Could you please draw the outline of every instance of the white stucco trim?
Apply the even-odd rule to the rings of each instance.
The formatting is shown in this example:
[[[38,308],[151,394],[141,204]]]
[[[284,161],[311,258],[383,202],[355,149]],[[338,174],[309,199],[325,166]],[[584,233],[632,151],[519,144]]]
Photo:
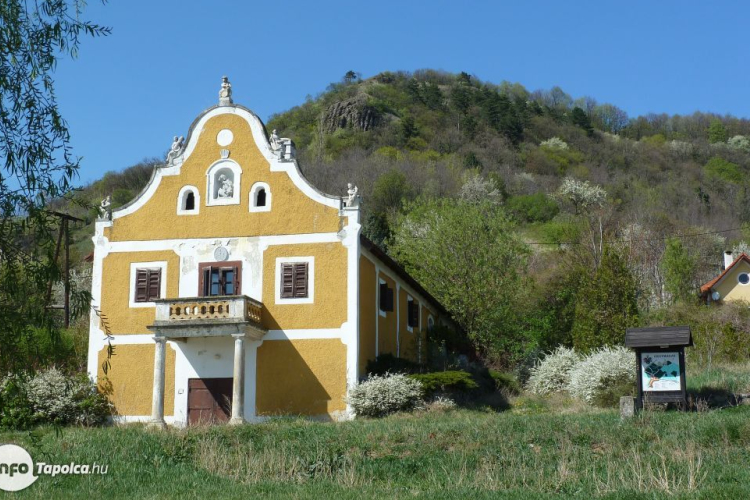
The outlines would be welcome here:
[[[387,284],[386,281],[379,277],[380,275],[379,269],[376,266],[376,273],[378,285],[376,288],[376,306],[379,316],[383,317],[387,317],[387,311],[382,310],[380,307],[381,303],[380,292],[380,285]]]
[[[376,302],[375,307],[376,311],[374,320],[375,324],[375,357],[379,356],[379,319],[381,316],[385,317],[382,310],[380,312],[380,301],[379,294],[380,288],[379,288],[381,280],[379,279],[380,274],[379,267],[373,263],[375,268],[375,274],[376,278],[375,283],[375,300]]]
[[[145,423],[149,423],[152,419],[152,415],[142,416],[127,416],[117,415],[111,417],[111,421],[115,424]],[[166,424],[173,425],[178,424],[173,416],[165,416],[164,420]]]
[[[200,193],[197,187],[191,185],[187,185],[182,187],[178,194],[177,201],[177,215],[198,215],[200,208]],[[184,198],[188,192],[192,192],[194,196],[194,210],[186,210],[182,208],[184,204]]]
[[[230,238],[221,237],[187,239],[172,239],[145,241],[125,241],[108,243],[107,250],[112,253],[135,252],[174,250],[186,245],[210,245],[218,241],[233,240],[244,240],[256,242],[261,246],[267,246],[314,243],[335,243],[340,241],[336,233],[308,233],[272,236],[254,236],[243,238],[234,237]]]
[[[94,244],[94,259],[92,269],[92,299],[90,307],[89,332],[89,336],[87,366],[88,375],[95,382],[98,377],[98,354],[104,346],[106,342],[106,335],[101,326],[101,319],[97,312],[100,311],[101,301],[101,292],[103,260],[108,254],[108,242],[107,238],[103,236],[103,229],[112,223],[98,222],[95,225],[95,234],[92,239]]]
[[[249,212],[267,212],[271,211],[272,194],[270,188],[268,184],[264,182],[256,182],[251,188],[249,195]],[[266,194],[266,202],[264,206],[256,206],[256,195],[260,189],[264,189]]]
[[[275,267],[274,290],[275,288],[275,304],[279,305],[296,304],[310,304],[314,303],[315,285],[315,265],[313,256],[297,256],[293,257],[280,257],[276,258]],[[281,298],[281,268],[283,263],[308,263],[308,287],[307,285],[308,296],[304,298]]]
[[[230,159],[220,159],[213,163],[206,171],[206,206],[217,206],[236,205],[240,203],[241,182],[242,169],[238,163]],[[226,169],[230,170],[234,177],[232,181],[232,198],[220,198],[215,195],[217,178],[219,172]]]
[[[167,270],[167,261],[155,261],[153,262],[135,262],[130,264],[130,271],[129,306],[131,308],[136,308],[155,307],[155,302],[135,302],[136,278],[136,271],[140,268],[147,268],[152,269],[157,268],[161,270],[160,289],[160,298],[166,298]]]

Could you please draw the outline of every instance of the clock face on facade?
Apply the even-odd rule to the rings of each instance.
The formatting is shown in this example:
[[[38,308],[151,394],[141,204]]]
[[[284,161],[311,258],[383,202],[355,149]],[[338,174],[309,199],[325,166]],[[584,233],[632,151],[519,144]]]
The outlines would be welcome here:
[[[217,247],[214,252],[214,256],[217,261],[225,261],[229,258],[229,254],[228,250],[224,247]]]

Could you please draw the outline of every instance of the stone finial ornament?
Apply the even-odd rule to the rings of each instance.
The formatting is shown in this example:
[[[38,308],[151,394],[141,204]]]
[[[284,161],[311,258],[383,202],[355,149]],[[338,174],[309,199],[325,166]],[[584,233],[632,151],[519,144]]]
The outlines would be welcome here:
[[[110,208],[111,206],[111,197],[107,196],[102,200],[98,209],[99,213],[101,219],[106,220],[112,220],[112,213]]]
[[[219,92],[219,105],[224,106],[233,104],[232,97],[232,86],[229,81],[227,76],[223,76],[222,81],[221,88]]]
[[[166,159],[166,163],[169,165],[173,163],[176,158],[180,155],[184,147],[184,136],[174,136],[173,142],[167,155]]]

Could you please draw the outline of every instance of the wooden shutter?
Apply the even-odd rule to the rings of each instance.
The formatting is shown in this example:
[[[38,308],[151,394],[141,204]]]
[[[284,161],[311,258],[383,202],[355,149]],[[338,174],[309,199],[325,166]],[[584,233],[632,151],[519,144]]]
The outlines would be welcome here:
[[[135,295],[135,302],[148,302],[148,292],[149,274],[147,269],[137,269],[136,272]]]
[[[234,269],[234,290],[233,294],[236,295],[241,295],[240,278],[241,267],[239,266],[234,266],[233,271]]]
[[[381,283],[379,291],[380,291],[380,310],[388,312],[393,311],[393,295],[394,297],[393,289],[388,287],[387,283]]]
[[[294,298],[306,298],[308,295],[308,263],[294,263]]]
[[[147,301],[152,301],[156,299],[160,298],[161,280],[161,269],[149,269],[148,272],[148,296]]]
[[[413,327],[419,327],[419,307],[417,303],[413,300],[408,302],[408,326]]]
[[[294,264],[288,263],[281,263],[281,298],[294,298]]]

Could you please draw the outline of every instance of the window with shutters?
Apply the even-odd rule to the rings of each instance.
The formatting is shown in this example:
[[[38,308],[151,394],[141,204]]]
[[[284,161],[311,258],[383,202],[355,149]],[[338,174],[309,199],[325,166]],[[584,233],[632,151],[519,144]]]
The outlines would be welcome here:
[[[419,304],[413,299],[409,298],[407,302],[407,326],[411,328],[419,328]]]
[[[154,300],[164,298],[166,298],[166,276],[167,262],[141,262],[139,263],[131,263],[130,274],[129,306],[134,308],[141,307],[155,307]]]
[[[394,309],[394,292],[393,288],[390,288],[387,283],[381,280],[379,286],[379,308],[381,312],[392,312]]]
[[[276,281],[277,285],[276,294],[277,303],[312,303],[314,296],[314,261],[312,257],[277,258],[277,264]]]
[[[307,298],[308,294],[308,263],[304,262],[298,263],[283,263],[281,271],[281,298]]]
[[[241,279],[242,266],[240,261],[228,261],[222,262],[203,263],[199,265],[199,291],[198,295],[203,297],[237,295],[241,294]]]
[[[154,299],[160,298],[161,282],[161,269],[157,268],[152,269],[137,269],[136,274],[136,281],[134,302],[153,302]]]

